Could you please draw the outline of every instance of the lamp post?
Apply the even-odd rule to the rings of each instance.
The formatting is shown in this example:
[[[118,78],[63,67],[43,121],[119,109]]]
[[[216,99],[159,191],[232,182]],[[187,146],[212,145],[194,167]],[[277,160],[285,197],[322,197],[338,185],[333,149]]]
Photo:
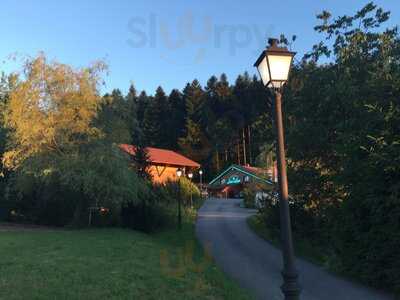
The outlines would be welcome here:
[[[289,206],[288,185],[286,169],[286,165],[284,141],[284,134],[282,112],[282,89],[288,79],[291,65],[295,53],[288,51],[286,47],[279,47],[277,39],[269,39],[269,46],[260,56],[254,65],[258,70],[264,86],[272,90],[275,95],[275,101],[274,105],[275,113],[275,122],[277,133],[277,151],[278,171],[279,193],[280,199],[279,203],[280,209],[280,224],[283,262],[284,266],[282,271],[283,281],[281,288],[286,300],[299,300],[301,289],[298,280],[298,272],[295,265],[295,261],[292,236]]]
[[[193,173],[191,172],[188,173],[188,177],[190,180],[190,200],[191,208],[193,208],[193,204],[192,193],[192,183]]]
[[[201,170],[199,170],[200,180],[200,185],[201,197],[202,199],[203,194],[203,190],[202,179],[203,171]]]
[[[181,169],[177,169],[176,174],[178,178],[178,226],[179,230],[181,229],[182,225],[181,205],[181,184],[180,179],[182,175],[182,171]]]

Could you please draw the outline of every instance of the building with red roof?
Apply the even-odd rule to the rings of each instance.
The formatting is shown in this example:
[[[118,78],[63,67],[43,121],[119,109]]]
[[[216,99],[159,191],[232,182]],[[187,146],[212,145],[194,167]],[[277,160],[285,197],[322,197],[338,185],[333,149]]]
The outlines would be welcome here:
[[[145,148],[148,152],[150,165],[149,172],[152,176],[154,182],[159,183],[163,183],[169,180],[177,180],[176,170],[183,169],[184,171],[196,169],[200,168],[200,164],[178,153],[171,150],[149,147]],[[134,155],[136,151],[136,147],[132,145],[123,144],[119,146],[122,150],[131,155]]]

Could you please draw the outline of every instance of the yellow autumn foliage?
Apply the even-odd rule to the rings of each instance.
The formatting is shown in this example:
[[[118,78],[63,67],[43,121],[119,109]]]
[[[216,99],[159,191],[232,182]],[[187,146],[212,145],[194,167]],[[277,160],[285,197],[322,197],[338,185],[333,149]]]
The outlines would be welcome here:
[[[24,64],[23,70],[10,94],[8,102],[4,110],[4,124],[11,132],[8,148],[3,157],[3,164],[10,169],[16,169],[27,159],[38,154],[54,153],[58,155],[71,154],[81,145],[91,140],[101,137],[102,133],[93,123],[101,104],[102,99],[99,94],[100,76],[107,66],[100,62],[88,68],[74,69],[67,65],[56,62],[49,63],[44,54],[39,54],[36,58],[29,60]]]

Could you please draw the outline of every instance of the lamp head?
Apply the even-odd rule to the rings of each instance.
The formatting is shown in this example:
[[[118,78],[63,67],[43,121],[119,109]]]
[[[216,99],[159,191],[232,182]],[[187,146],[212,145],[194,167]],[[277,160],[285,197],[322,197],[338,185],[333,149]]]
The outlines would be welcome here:
[[[279,41],[271,37],[268,41],[269,45],[266,50],[263,51],[258,59],[254,65],[257,69],[264,85],[269,88],[278,89],[282,88],[287,81],[289,76],[289,74],[293,59],[296,53],[290,51],[285,47],[279,47]]]

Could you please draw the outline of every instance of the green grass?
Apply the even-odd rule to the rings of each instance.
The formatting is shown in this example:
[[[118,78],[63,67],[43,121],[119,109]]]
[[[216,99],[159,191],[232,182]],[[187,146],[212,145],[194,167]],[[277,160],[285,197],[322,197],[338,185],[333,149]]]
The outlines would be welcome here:
[[[323,253],[323,250],[317,247],[307,240],[299,239],[294,238],[294,242],[293,240],[296,255],[301,257],[315,264],[326,267],[328,263],[327,255],[326,257]],[[272,243],[276,247],[280,248],[280,242],[279,233],[271,230],[267,227],[259,215],[255,215],[247,219],[249,226],[257,235],[266,240]]]
[[[97,229],[74,231],[65,230],[55,231],[16,231],[0,232],[0,299],[154,299],[250,299],[249,295],[223,274],[204,253],[194,236],[194,226],[186,223],[181,232],[172,230],[152,235],[148,235],[129,230],[117,229]]]

